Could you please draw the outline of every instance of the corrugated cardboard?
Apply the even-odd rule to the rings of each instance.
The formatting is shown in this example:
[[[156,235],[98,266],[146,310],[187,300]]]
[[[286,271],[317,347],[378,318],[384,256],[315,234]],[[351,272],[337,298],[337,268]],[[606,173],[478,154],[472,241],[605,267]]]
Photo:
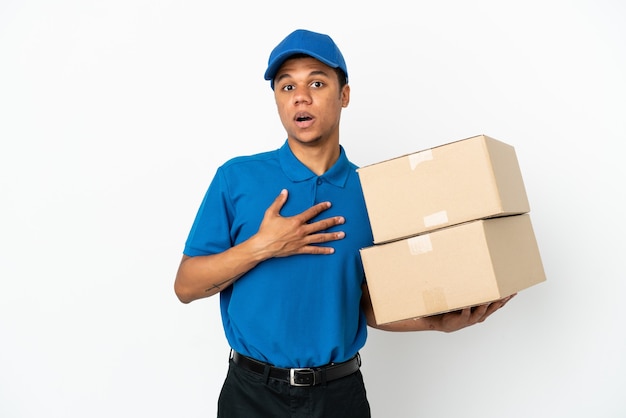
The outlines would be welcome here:
[[[358,169],[375,243],[377,244],[408,237],[452,225],[477,219],[525,213],[531,211],[514,147],[484,135],[480,135],[378,163],[362,167]]]
[[[529,214],[510,216],[472,221],[386,244],[376,245],[360,250],[376,319],[379,324],[451,311],[500,299],[546,280]]]

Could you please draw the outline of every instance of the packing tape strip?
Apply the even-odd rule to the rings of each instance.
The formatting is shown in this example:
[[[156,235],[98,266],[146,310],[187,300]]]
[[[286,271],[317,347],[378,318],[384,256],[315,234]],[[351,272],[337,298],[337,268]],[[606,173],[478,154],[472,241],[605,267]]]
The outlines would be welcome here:
[[[409,251],[411,255],[417,255],[432,251],[432,245],[431,240],[429,235],[420,235],[408,239],[407,242],[409,247]]]
[[[413,170],[421,163],[427,161],[433,160],[433,157],[431,149],[412,154],[408,156],[411,169],[412,170]]]
[[[425,226],[430,227],[444,224],[448,223],[448,218],[447,211],[443,210],[424,217],[423,220],[424,220],[424,224]]]

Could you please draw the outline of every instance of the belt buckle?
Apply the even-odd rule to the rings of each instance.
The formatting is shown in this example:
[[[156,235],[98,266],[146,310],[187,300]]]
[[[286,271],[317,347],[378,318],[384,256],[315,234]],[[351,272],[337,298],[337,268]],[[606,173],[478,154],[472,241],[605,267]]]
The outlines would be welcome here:
[[[316,383],[315,371],[311,368],[291,368],[289,376],[289,382],[291,386],[296,386],[300,387],[305,386],[314,386]],[[301,374],[304,373],[304,376],[298,376],[295,374]]]

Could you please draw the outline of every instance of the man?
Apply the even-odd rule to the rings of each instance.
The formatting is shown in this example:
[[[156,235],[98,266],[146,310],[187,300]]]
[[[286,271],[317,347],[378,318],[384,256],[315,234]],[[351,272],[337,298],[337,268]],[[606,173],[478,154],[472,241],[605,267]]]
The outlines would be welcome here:
[[[360,248],[372,245],[372,236],[358,176],[339,141],[340,114],[350,101],[347,66],[341,52],[329,36],[304,30],[295,30],[271,52],[265,76],[273,90],[279,116],[287,134],[287,139],[279,150],[232,159],[219,167],[201,205],[187,240],[175,282],[175,293],[185,303],[219,293],[224,330],[232,351],[228,373],[218,401],[218,417],[370,417],[370,410],[361,373],[359,351],[366,342],[367,325],[392,331],[436,330],[450,332],[481,322],[506,303],[508,299],[461,311],[395,323],[378,327],[375,321],[359,253]]]

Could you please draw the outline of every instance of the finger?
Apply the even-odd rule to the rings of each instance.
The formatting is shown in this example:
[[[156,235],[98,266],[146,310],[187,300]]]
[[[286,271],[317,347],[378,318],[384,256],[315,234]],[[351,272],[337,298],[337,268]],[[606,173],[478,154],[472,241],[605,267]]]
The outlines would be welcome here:
[[[479,322],[484,318],[486,313],[488,312],[489,304],[482,304],[484,305],[480,305],[473,307],[472,312],[472,319],[473,319]]]
[[[309,235],[307,240],[307,244],[317,244],[322,243],[339,240],[345,238],[345,232],[341,231],[336,232],[328,233],[321,233]]]
[[[301,248],[298,252],[300,254],[326,255],[333,254],[335,250],[331,247],[317,246],[313,245],[309,245]]]
[[[479,322],[481,322],[501,308],[513,297],[511,296],[510,296],[503,299],[487,304],[487,308],[483,315],[483,316]]]
[[[472,316],[473,312],[472,308],[470,307],[468,308],[464,308],[458,311],[458,316],[462,318],[466,321]]]
[[[503,305],[507,303],[518,294],[516,293],[513,294],[507,297],[502,300],[503,301]]]
[[[334,217],[328,218],[308,224],[306,229],[308,234],[311,234],[317,232],[326,230],[334,226],[339,225],[345,223],[345,219],[341,216],[336,216]]]
[[[280,193],[279,194],[268,208],[267,211],[266,209],[267,214],[275,215],[279,215],[281,210],[284,205],[286,201],[288,196],[288,192],[287,189],[282,189]]]
[[[324,211],[331,207],[331,202],[321,202],[311,207],[297,215],[296,216],[302,223],[306,223],[310,220],[314,218]]]
[[[320,245],[325,243],[342,239],[345,237],[345,232],[341,231],[334,232],[328,232],[314,233],[306,232],[306,234],[299,239],[300,245],[296,252],[302,254],[330,254],[334,252],[334,249]],[[303,232],[307,226],[303,226]]]
[[[318,245],[310,245],[313,244],[318,244],[337,240],[345,238],[345,233],[341,231],[340,232],[317,234],[311,235],[308,237],[306,245],[302,246],[297,252],[299,254],[330,254],[334,253],[334,248]]]

